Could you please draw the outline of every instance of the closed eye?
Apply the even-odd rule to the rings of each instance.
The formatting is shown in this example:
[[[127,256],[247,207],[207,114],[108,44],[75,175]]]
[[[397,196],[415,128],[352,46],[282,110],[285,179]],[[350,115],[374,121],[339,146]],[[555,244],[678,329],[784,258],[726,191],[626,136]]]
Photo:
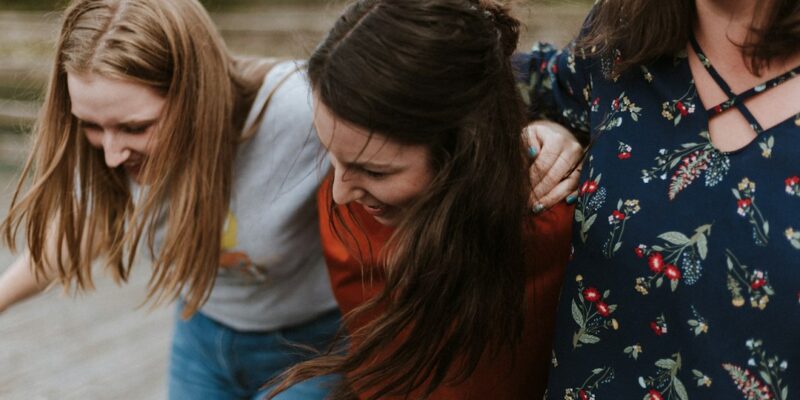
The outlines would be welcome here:
[[[80,121],[80,126],[83,130],[92,132],[99,131],[102,129],[96,124],[83,121]]]
[[[369,169],[361,168],[361,171],[366,175],[372,178],[379,179],[383,178],[389,175],[389,173],[370,170]]]
[[[129,126],[123,126],[121,129],[122,132],[129,134],[140,134],[146,132],[150,125],[148,124],[149,125]]]

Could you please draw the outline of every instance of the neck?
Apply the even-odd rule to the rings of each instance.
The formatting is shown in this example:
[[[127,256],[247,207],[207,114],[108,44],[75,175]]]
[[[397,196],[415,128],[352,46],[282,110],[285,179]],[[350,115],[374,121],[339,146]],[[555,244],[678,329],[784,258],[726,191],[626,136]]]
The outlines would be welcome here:
[[[779,60],[770,60],[769,64],[756,75],[750,69],[750,60],[745,57],[743,45],[748,44],[753,28],[766,23],[763,19],[769,14],[768,9],[776,4],[774,0],[696,0],[697,22],[694,29],[696,38],[716,67],[723,75],[730,74],[744,74],[750,76],[766,75],[770,76],[783,71],[797,63],[799,55]]]
[[[694,31],[699,41],[706,43],[713,43],[714,47],[721,46],[727,49],[735,49],[741,57],[740,46],[745,43],[757,16],[756,9],[759,2],[748,0],[696,0],[697,24]],[[768,0],[760,2],[765,7],[764,3],[772,3]]]

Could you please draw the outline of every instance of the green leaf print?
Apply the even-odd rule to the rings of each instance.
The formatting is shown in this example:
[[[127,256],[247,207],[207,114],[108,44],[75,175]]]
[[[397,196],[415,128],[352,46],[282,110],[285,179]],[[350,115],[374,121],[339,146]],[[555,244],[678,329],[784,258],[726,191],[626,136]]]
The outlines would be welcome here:
[[[584,287],[583,277],[579,274],[575,279],[578,284],[577,293],[578,291],[577,299],[572,299],[571,310],[573,319],[578,327],[572,338],[573,350],[586,344],[594,344],[602,341],[598,334],[604,329],[618,329],[619,325],[618,321],[610,316],[616,311],[617,305],[606,303],[611,292],[607,290],[601,294],[600,290],[592,286]]]
[[[662,234],[657,237],[663,239],[673,244],[678,245],[683,245],[687,244],[690,240],[687,236],[679,232],[671,231],[673,232],[667,232]]]
[[[673,389],[674,387],[676,393],[681,400],[687,400],[689,399],[688,394],[685,387],[681,381],[677,377],[673,377]]]
[[[730,161],[727,155],[718,151],[711,142],[708,133],[704,131],[698,135],[705,140],[698,143],[685,143],[670,152],[662,148],[655,160],[655,166],[649,169],[643,169],[641,178],[644,183],[658,180],[665,181],[669,179],[667,195],[670,200],[674,200],[676,196],[701,176],[705,175],[705,187],[715,187],[725,176],[730,168]]]
[[[727,285],[732,297],[732,304],[737,308],[743,306],[746,301],[742,288],[746,288],[748,299],[752,308],[756,308],[762,310],[766,308],[771,296],[775,293],[769,280],[768,272],[747,266],[741,263],[731,250],[726,249],[726,262],[728,270],[727,279],[728,283]]]

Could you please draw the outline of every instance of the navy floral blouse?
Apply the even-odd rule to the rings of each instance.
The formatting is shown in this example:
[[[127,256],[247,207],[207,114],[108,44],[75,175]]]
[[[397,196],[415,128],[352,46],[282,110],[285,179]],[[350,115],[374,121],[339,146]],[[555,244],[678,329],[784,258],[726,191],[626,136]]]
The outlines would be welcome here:
[[[529,54],[519,55],[514,62],[521,72],[524,92],[537,105],[537,110],[591,136],[591,146],[584,163],[574,223],[573,254],[561,293],[547,399],[677,399],[800,399],[800,114],[764,130],[751,118],[757,138],[736,152],[719,152],[708,138],[709,116],[735,106],[748,116],[740,95],[718,106],[700,103],[685,53],[628,71],[623,76],[610,76],[609,68],[613,61],[583,57],[570,47],[560,52],[548,45],[536,45]],[[764,91],[799,73],[795,71],[751,90],[751,94]],[[713,68],[698,47],[699,58],[714,76]],[[730,92],[722,80],[717,83]]]

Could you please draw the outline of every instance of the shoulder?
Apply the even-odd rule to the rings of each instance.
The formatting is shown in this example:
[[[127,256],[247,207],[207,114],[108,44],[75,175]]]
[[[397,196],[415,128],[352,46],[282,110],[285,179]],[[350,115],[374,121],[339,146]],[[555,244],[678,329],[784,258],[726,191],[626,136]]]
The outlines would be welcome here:
[[[305,71],[305,62],[296,60],[279,62],[266,75],[248,116],[245,126],[250,128],[255,124],[259,126],[258,131],[262,130],[269,126],[283,129],[302,126],[307,127],[312,124],[312,108],[310,88]]]
[[[265,75],[264,82],[259,92],[258,99],[262,99],[271,92],[298,92],[300,93],[309,91],[309,84],[305,70],[306,66],[304,61],[298,60],[291,60],[278,63]]]

